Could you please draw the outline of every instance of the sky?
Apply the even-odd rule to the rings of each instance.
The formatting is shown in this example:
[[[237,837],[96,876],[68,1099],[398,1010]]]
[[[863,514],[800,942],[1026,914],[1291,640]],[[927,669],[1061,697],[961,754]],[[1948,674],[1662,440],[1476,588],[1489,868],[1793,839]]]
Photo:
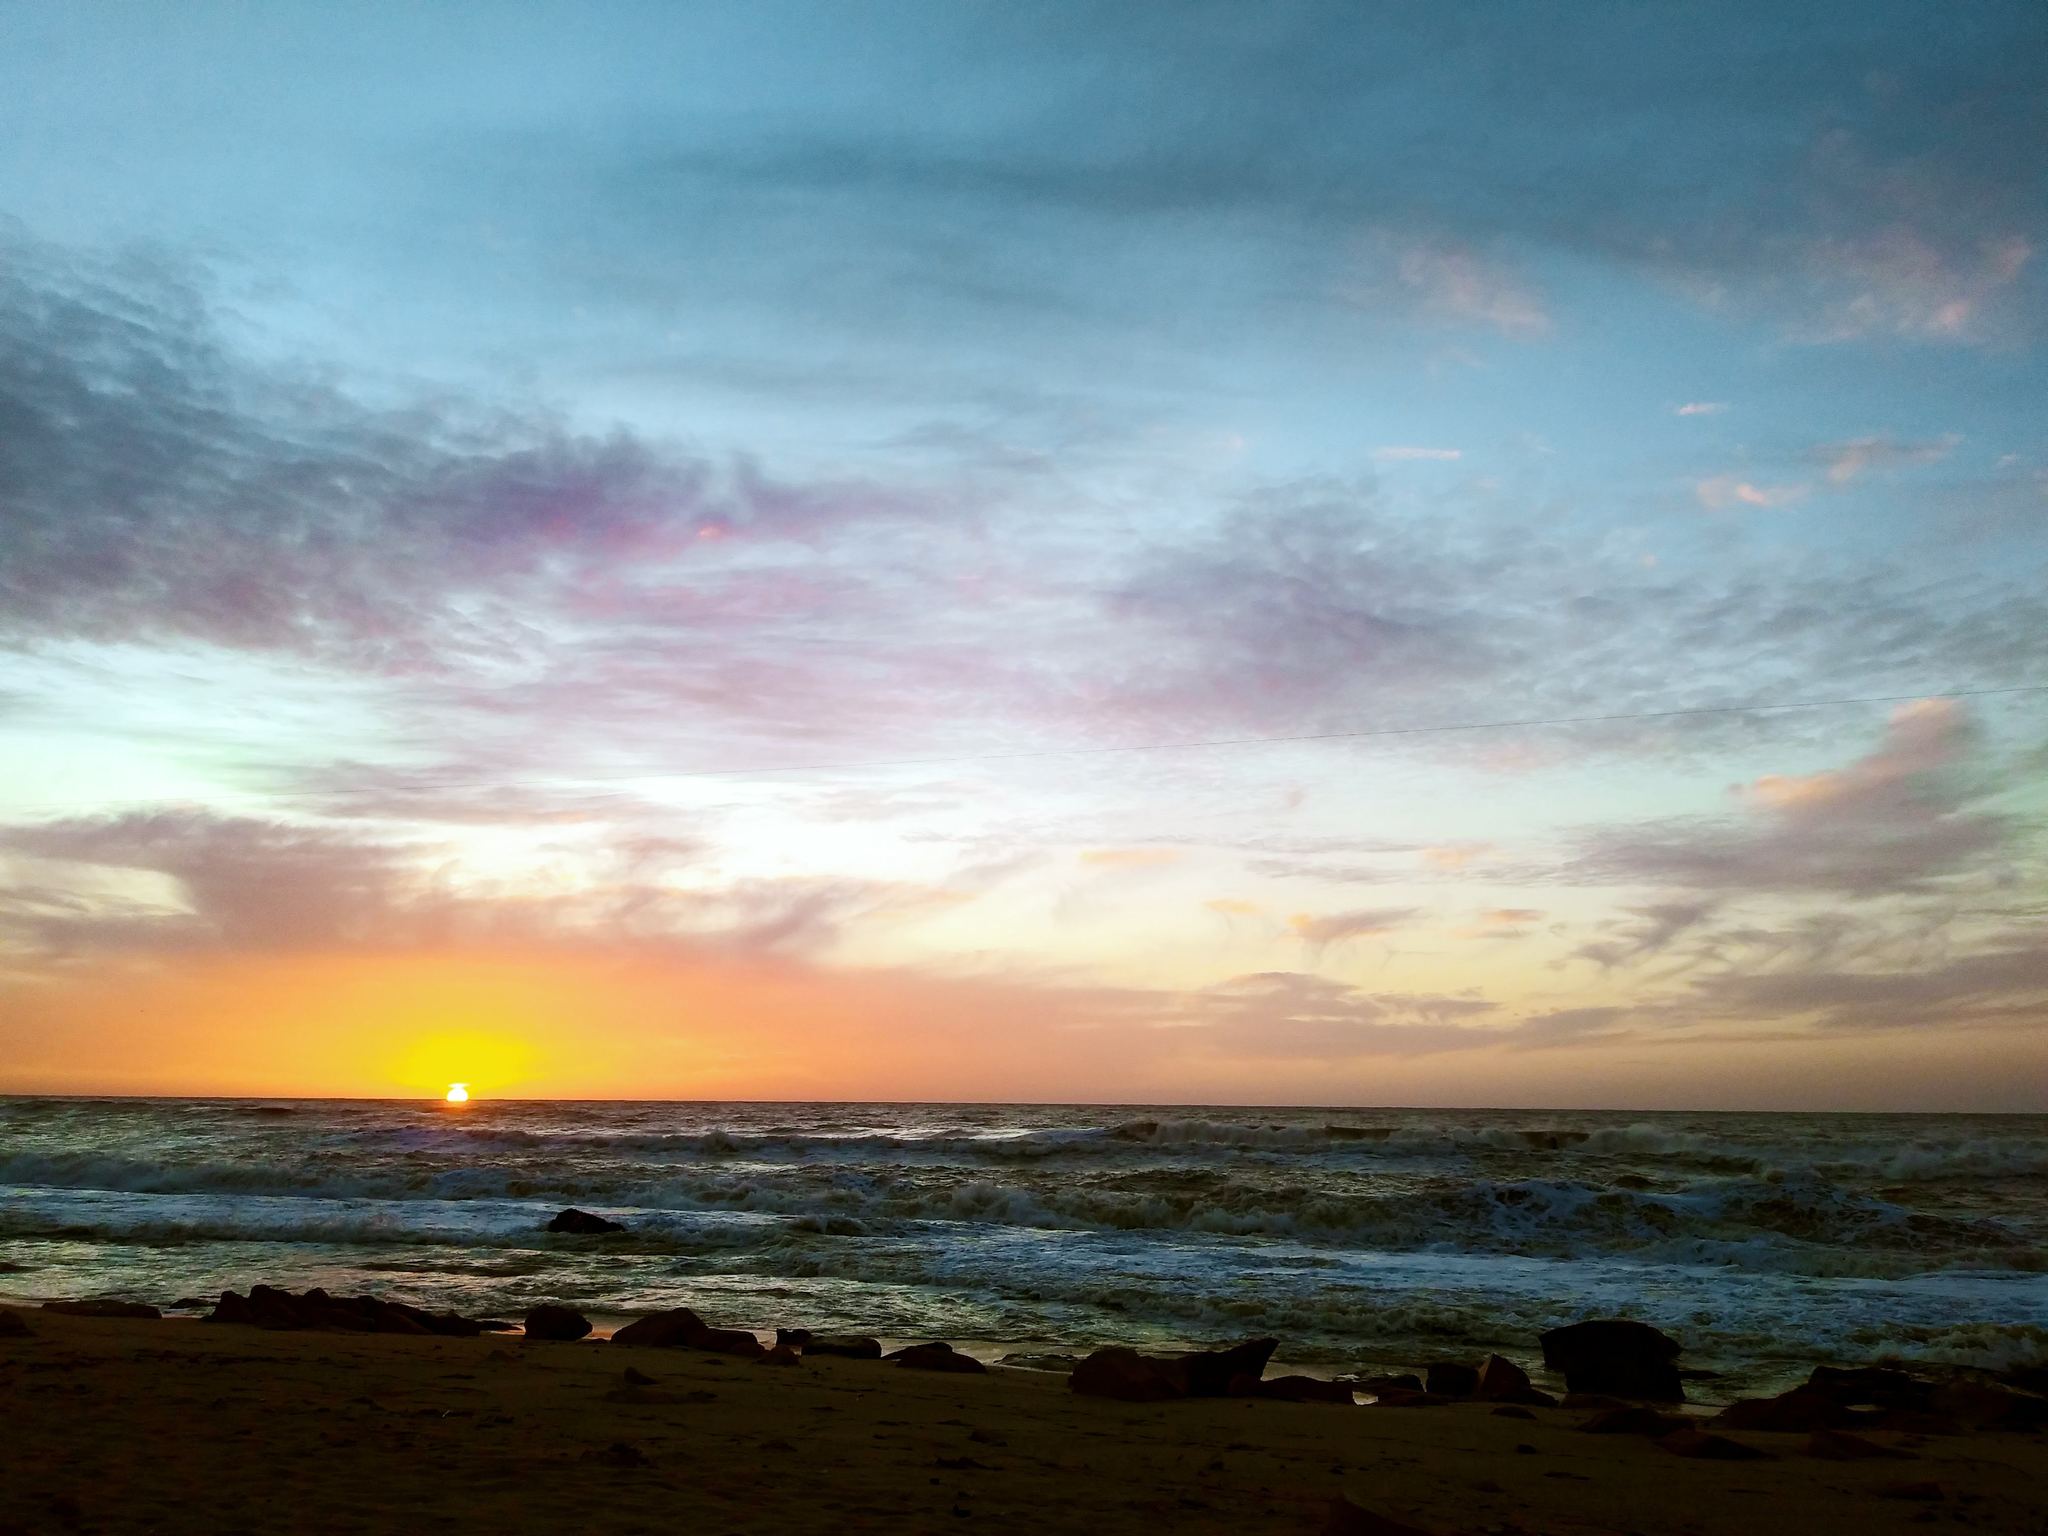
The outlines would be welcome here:
[[[407,1095],[466,1079],[478,1096],[893,1099],[1995,1111],[2048,1109],[2048,106],[2048,11],[2037,4],[886,4],[221,4],[0,7],[0,1092]]]

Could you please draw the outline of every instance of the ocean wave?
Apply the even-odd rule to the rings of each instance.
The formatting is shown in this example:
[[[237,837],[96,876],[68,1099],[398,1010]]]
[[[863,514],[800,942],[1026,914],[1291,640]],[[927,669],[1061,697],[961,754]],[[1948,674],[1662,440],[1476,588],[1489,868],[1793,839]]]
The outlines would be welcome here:
[[[621,1245],[662,1246],[677,1218],[714,1211],[784,1219],[789,1230],[836,1237],[895,1236],[935,1223],[953,1228],[949,1241],[968,1241],[975,1229],[1149,1233],[1195,1241],[1280,1241],[1342,1251],[1487,1253],[1558,1258],[1634,1255],[1644,1261],[1823,1276],[1890,1276],[1954,1269],[2048,1269],[2042,1248],[2001,1222],[1978,1215],[1920,1210],[1813,1179],[1719,1179],[1662,1192],[1560,1179],[1435,1178],[1395,1182],[1357,1180],[1338,1188],[1274,1180],[1216,1178],[1188,1186],[1060,1177],[1025,1180],[807,1169],[795,1174],[702,1169],[650,1177],[644,1167],[574,1179],[482,1165],[368,1168],[349,1173],[238,1163],[167,1164],[96,1156],[31,1154],[0,1161],[0,1183],[46,1193],[0,1219],[4,1231],[23,1210],[117,1208],[146,1235],[154,1231],[151,1198],[212,1197],[245,1226],[288,1241],[303,1224],[307,1241],[535,1242],[551,1211],[567,1204],[592,1205],[632,1229]],[[377,1202],[382,1225],[364,1225],[364,1202]],[[475,1219],[447,1216],[475,1206]]]

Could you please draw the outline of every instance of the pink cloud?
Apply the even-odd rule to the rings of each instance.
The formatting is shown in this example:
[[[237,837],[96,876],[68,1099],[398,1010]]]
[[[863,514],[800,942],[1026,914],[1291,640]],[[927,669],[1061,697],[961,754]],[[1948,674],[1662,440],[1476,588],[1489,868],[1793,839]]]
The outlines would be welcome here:
[[[1733,475],[1724,474],[1700,481],[1694,489],[1702,505],[1714,511],[1738,504],[1761,508],[1771,508],[1794,504],[1809,494],[1804,486],[1792,484],[1760,485]]]

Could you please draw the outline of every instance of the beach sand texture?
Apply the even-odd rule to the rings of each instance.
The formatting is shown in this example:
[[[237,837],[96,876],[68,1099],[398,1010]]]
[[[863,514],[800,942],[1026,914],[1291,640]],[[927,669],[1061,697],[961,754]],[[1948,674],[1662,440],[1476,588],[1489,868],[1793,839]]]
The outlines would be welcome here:
[[[1483,1403],[1410,1410],[1223,1399],[1135,1406],[1074,1396],[1058,1375],[1000,1370],[977,1376],[932,1376],[881,1362],[823,1358],[780,1369],[688,1350],[574,1343],[274,1332],[185,1321],[100,1320],[26,1311],[27,1336],[0,1339],[0,1532],[935,1532],[939,1531],[1312,1533],[1323,1529],[1335,1496],[1427,1531],[1874,1534],[1937,1525],[2003,1532],[2047,1531],[2048,1446],[2039,1434],[1984,1433],[1909,1441],[1917,1461],[1832,1462],[1804,1455],[1804,1435],[1742,1434],[1775,1459],[1737,1462],[1683,1460],[1636,1436],[1580,1434],[1584,1413],[1549,1408],[1505,1418]],[[653,1383],[628,1385],[628,1366]]]

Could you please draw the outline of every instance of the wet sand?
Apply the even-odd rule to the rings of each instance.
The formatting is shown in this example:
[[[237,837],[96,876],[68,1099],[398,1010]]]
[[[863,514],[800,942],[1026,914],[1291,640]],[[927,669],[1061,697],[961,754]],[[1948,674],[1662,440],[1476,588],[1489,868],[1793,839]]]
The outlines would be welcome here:
[[[278,1332],[181,1320],[113,1321],[21,1311],[31,1335],[0,1340],[0,1532],[777,1532],[1319,1532],[1340,1493],[1381,1515],[1434,1531],[1867,1535],[1945,1525],[1985,1531],[2043,1532],[2048,1443],[2040,1434],[1983,1433],[1905,1441],[1918,1460],[1840,1464],[1804,1455],[1802,1434],[1736,1435],[1777,1459],[1749,1462],[1685,1461],[1636,1436],[1579,1434],[1584,1412],[1534,1408],[1529,1418],[1500,1417],[1484,1403],[1403,1409],[1220,1399],[1137,1406],[1073,1396],[1057,1375],[1000,1370],[981,1376],[933,1376],[870,1360],[816,1359],[785,1369],[689,1351],[578,1343]],[[627,1386],[627,1366],[654,1382]]]

